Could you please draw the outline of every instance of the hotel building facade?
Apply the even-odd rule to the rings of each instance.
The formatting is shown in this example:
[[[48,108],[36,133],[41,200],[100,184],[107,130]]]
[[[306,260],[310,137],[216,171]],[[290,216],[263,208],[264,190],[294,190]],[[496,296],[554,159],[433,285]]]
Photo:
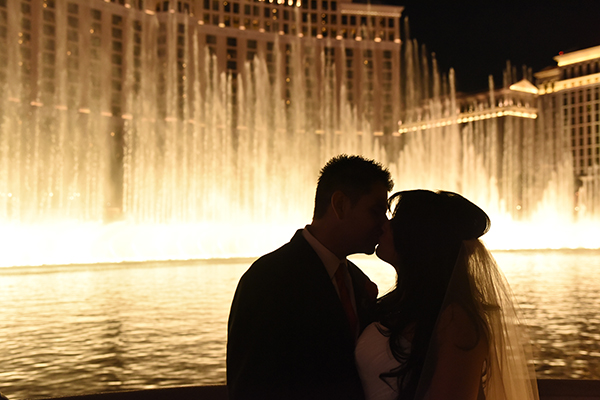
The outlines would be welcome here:
[[[35,106],[54,105],[86,111],[98,109],[105,115],[117,118],[130,113],[127,104],[127,90],[137,91],[142,83],[145,49],[156,48],[156,96],[170,95],[179,97],[179,111],[168,110],[164,100],[158,114],[164,118],[182,118],[184,102],[194,100],[186,95],[195,83],[194,73],[190,71],[191,57],[208,53],[214,57],[210,72],[225,72],[231,75],[234,95],[238,75],[244,73],[244,65],[258,56],[265,58],[272,84],[276,75],[281,76],[281,96],[290,104],[294,78],[302,77],[309,99],[318,96],[325,75],[314,71],[325,71],[333,77],[337,102],[348,102],[367,120],[376,134],[390,133],[396,129],[399,117],[400,59],[400,19],[403,7],[357,4],[347,0],[166,0],[0,0],[0,86],[17,76],[23,84],[19,97]],[[8,65],[9,43],[19,42],[18,54],[12,55],[17,64]],[[67,80],[66,93],[58,93],[61,79]],[[158,24],[156,35],[150,32],[154,23]],[[176,81],[176,87],[172,87],[172,76]],[[314,126],[317,133],[324,127]],[[60,72],[66,72],[66,78],[60,77]],[[148,16],[157,16],[149,23]],[[102,99],[111,100],[99,105]]]
[[[600,166],[600,46],[594,47],[558,55],[553,59],[557,62],[556,66],[547,68],[535,74],[536,82],[539,92],[539,108],[546,123],[540,126],[540,129],[556,134],[560,129],[569,138],[575,175],[583,179],[594,174]]]
[[[376,139],[396,133],[401,110],[400,21],[403,7],[357,4],[349,0],[180,0],[0,0],[0,117],[5,122],[0,125],[0,219],[35,220],[48,217],[95,219],[104,214],[138,212],[139,220],[214,219],[211,213],[223,203],[219,199],[239,190],[255,193],[231,208],[240,209],[268,201],[263,182],[282,165],[297,163],[290,150],[300,142],[311,166],[295,180],[313,180],[313,165],[332,152],[364,152]],[[257,158],[268,158],[276,146],[278,153],[267,162],[256,162]],[[268,180],[273,187],[284,187],[290,176],[280,184]]]

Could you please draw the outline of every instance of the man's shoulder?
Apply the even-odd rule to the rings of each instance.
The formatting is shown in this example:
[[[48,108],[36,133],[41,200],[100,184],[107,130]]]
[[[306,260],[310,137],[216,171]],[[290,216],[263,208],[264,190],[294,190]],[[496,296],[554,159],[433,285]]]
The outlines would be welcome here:
[[[318,258],[302,234],[299,229],[290,241],[279,248],[258,258],[250,267],[247,273],[274,273],[281,270],[282,265],[292,266],[295,265],[301,265],[309,261],[314,261],[316,256]]]

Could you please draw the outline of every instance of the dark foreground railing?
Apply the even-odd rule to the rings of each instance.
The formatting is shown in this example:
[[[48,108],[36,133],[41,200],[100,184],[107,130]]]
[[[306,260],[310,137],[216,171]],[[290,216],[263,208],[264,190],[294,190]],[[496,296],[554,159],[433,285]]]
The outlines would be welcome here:
[[[223,385],[217,386],[194,386],[171,388],[117,392],[113,392],[64,397],[56,397],[53,399],[68,400],[163,400],[167,399],[188,400],[227,400],[227,388]],[[545,379],[538,381],[538,385],[540,394],[540,400],[600,400],[600,380],[559,380]]]

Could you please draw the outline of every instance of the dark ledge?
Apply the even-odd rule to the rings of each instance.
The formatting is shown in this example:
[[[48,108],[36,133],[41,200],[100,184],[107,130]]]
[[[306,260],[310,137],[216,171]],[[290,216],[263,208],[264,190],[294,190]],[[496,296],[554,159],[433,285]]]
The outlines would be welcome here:
[[[227,400],[227,388],[223,385],[215,386],[193,386],[157,389],[102,393],[77,396],[61,397],[56,397],[53,399],[69,400],[158,400],[175,398],[179,400]],[[573,380],[551,379],[543,379],[538,381],[540,400],[600,400],[600,380]]]

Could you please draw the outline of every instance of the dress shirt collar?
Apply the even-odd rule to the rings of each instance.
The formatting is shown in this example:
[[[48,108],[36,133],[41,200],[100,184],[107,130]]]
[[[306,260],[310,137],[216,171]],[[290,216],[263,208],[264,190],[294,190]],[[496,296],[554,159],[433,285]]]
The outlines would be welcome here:
[[[331,279],[333,279],[335,273],[340,263],[344,262],[347,266],[347,261],[345,258],[341,260],[328,249],[311,234],[308,229],[310,225],[307,225],[302,231],[303,236],[315,251],[323,263]]]

